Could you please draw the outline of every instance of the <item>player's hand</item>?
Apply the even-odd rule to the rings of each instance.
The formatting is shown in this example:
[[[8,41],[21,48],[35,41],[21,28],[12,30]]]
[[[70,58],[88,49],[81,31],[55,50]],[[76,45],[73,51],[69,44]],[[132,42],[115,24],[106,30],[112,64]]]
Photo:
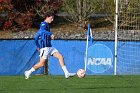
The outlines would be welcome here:
[[[54,40],[54,35],[51,35],[51,39]]]

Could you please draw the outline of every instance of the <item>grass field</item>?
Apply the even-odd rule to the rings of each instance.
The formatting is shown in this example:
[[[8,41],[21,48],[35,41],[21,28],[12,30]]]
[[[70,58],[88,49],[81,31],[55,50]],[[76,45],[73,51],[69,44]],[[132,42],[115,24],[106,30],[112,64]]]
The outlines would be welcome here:
[[[62,76],[53,76],[42,75],[38,76],[32,76],[29,80],[25,80],[24,77],[25,76],[0,76],[0,93],[140,93],[140,76],[86,76],[86,77],[81,79],[76,76],[68,79],[66,79]]]

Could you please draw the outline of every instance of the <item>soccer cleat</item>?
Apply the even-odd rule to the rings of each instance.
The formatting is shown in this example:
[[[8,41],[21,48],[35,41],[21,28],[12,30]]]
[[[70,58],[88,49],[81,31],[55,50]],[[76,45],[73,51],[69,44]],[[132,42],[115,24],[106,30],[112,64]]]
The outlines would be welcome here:
[[[32,74],[28,71],[25,71],[24,76],[25,74],[25,79],[29,79],[30,78],[30,74]]]
[[[76,75],[76,73],[67,73],[69,74],[65,74],[65,78],[67,78],[72,77]]]

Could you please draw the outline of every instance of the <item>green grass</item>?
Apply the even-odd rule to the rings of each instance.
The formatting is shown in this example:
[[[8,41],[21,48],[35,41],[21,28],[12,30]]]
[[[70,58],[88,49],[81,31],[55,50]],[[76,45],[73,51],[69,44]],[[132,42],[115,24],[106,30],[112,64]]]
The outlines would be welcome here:
[[[88,76],[84,78],[81,79],[77,77],[73,77],[68,79],[66,79],[62,76],[50,76],[43,75],[39,76],[32,76],[29,80],[25,80],[24,77],[25,76],[0,76],[0,93],[139,93],[140,89],[140,76]]]

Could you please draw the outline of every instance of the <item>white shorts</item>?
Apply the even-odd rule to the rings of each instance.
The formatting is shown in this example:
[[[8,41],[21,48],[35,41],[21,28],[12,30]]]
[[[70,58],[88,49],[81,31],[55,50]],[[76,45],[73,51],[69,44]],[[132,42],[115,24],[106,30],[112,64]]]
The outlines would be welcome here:
[[[47,59],[49,56],[53,55],[54,52],[58,52],[58,50],[53,47],[44,47],[46,48],[41,48],[40,51],[40,55],[38,56],[45,58],[43,59]]]

